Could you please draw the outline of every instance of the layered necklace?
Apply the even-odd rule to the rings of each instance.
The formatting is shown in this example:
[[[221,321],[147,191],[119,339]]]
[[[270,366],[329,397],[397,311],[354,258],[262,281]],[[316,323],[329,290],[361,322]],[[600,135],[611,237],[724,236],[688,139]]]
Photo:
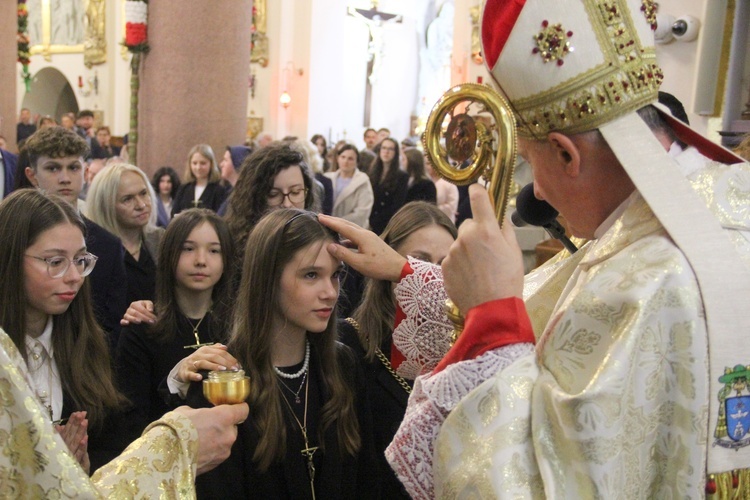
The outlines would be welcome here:
[[[284,379],[293,379],[302,377],[302,382],[298,390],[294,392],[282,381],[281,385],[294,394],[296,398],[294,403],[300,403],[299,394],[303,385],[305,388],[305,398],[304,403],[303,418],[301,422],[295,413],[285,394],[281,392],[282,398],[301,431],[305,447],[301,450],[301,454],[306,461],[312,497],[315,500],[315,490],[314,486],[315,468],[313,459],[314,453],[318,450],[318,446],[310,446],[307,430],[307,419],[309,388],[310,384],[305,384],[307,377],[309,367],[310,351],[310,346],[309,341],[306,341],[306,352],[304,362],[302,368],[297,372],[293,374],[288,374],[280,370],[274,365],[274,369],[277,374]]]
[[[184,349],[197,349],[203,346],[213,345],[213,342],[208,342],[202,343],[199,336],[199,328],[204,319],[211,313],[210,308],[199,321],[194,325],[190,319],[186,315],[185,317],[191,327],[196,343],[192,345],[188,345],[184,346]]]

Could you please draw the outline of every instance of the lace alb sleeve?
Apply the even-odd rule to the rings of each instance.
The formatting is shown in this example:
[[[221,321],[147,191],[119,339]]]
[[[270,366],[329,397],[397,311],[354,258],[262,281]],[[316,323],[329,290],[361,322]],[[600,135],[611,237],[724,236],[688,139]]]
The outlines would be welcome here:
[[[386,458],[413,499],[434,499],[433,464],[433,454],[435,440],[446,417],[461,400],[475,388],[491,377],[500,372],[519,358],[534,353],[534,346],[530,343],[519,343],[505,346],[489,351],[474,359],[452,364],[436,374],[417,377],[403,421],[393,440],[385,452]]]
[[[447,296],[443,284],[443,276],[440,266],[408,257],[408,262],[413,272],[402,279],[397,285],[394,293],[399,306],[406,316],[396,327],[393,334],[393,345],[407,359],[395,369],[400,376],[412,380],[418,376],[431,372],[450,348],[450,339],[453,328],[443,309]]]

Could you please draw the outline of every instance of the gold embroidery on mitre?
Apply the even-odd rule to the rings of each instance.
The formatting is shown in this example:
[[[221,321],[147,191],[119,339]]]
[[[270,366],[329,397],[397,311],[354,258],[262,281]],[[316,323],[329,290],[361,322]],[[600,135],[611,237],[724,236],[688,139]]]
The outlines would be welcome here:
[[[646,18],[652,29],[652,30],[656,30],[657,24],[656,16],[658,8],[658,3],[652,0],[642,0],[641,10],[644,14]]]
[[[573,32],[564,30],[560,23],[550,25],[548,20],[543,20],[542,25],[543,29],[534,38],[537,45],[531,52],[535,54],[540,54],[544,62],[557,61],[557,66],[562,66],[564,62],[564,56],[575,49],[570,45],[569,38],[573,37]]]
[[[583,72],[572,79],[558,83],[548,90],[513,102],[519,118],[519,132],[522,136],[539,138],[554,130],[573,134],[595,129],[617,117],[636,110],[656,100],[663,77],[663,72],[656,62],[654,46],[644,46],[645,41],[639,40],[635,22],[642,22],[641,12],[631,13],[627,0],[584,0],[589,17],[605,61],[598,66]],[[547,30],[553,30],[556,26],[546,26]],[[635,19],[631,14],[637,14],[639,19]]]

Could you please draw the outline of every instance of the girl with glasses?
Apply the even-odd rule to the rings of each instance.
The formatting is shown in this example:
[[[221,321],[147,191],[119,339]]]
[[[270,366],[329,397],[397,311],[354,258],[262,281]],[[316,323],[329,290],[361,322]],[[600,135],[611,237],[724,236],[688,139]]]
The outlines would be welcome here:
[[[96,257],[86,252],[85,225],[76,210],[61,198],[54,196],[47,197],[37,190],[19,190],[4,200],[0,207],[0,268],[4,286],[0,288],[0,328],[6,331],[28,365],[30,386],[45,410],[43,417],[52,420],[71,452],[87,472],[93,471],[121,452],[127,444],[119,430],[125,425],[119,415],[127,400],[115,389],[106,339],[92,312],[89,287],[85,280],[96,264]]]
[[[189,209],[173,220],[168,227],[161,242],[160,260],[156,273],[156,321],[152,324],[134,324],[122,330],[116,354],[119,387],[134,404],[135,435],[129,437],[134,440],[146,426],[170,409],[158,390],[161,383],[180,361],[190,356],[189,368],[198,371],[197,352],[203,346],[199,358],[206,359],[223,354],[222,346],[210,344],[225,341],[230,323],[230,296],[232,267],[229,261],[233,253],[233,245],[225,222],[212,211],[204,209]],[[181,375],[174,382],[183,381]],[[150,302],[148,308],[155,309]]]
[[[304,161],[302,154],[294,150],[287,144],[276,143],[257,150],[245,159],[237,183],[230,196],[226,219],[235,244],[237,262],[242,263],[246,241],[251,230],[267,212],[281,208],[295,208],[308,210],[313,206],[314,200],[312,175],[308,166]]]
[[[374,498],[378,489],[378,473],[373,455],[370,418],[362,372],[350,350],[336,341],[336,307],[343,264],[329,255],[327,245],[338,240],[336,235],[323,227],[313,213],[292,209],[279,209],[262,218],[248,238],[233,327],[227,349],[250,378],[249,417],[239,428],[238,439],[227,462],[197,480],[198,495],[207,498],[276,498],[319,499]],[[187,400],[193,406],[205,406],[200,384],[191,385]],[[200,368],[211,368],[201,362]]]

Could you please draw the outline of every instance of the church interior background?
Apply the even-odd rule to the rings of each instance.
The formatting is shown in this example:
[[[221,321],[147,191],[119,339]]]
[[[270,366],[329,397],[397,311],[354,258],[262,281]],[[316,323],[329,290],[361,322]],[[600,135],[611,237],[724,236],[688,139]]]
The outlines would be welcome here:
[[[478,43],[481,0],[261,0],[157,2],[148,3],[147,34],[150,52],[143,54],[133,79],[133,54],[124,47],[126,11],[140,0],[4,0],[0,9],[0,117],[0,131],[13,151],[18,110],[25,106],[35,115],[49,115],[58,120],[65,111],[94,110],[98,124],[108,125],[117,138],[137,130],[139,148],[136,163],[149,174],[162,165],[183,166],[187,149],[202,141],[219,150],[266,132],[273,137],[324,135],[330,144],[343,139],[362,147],[363,129],[387,127],[395,138],[417,137],[434,102],[452,85],[464,82],[489,82]],[[749,130],[750,56],[747,31],[750,6],[747,0],[662,0],[658,13],[677,17],[692,16],[700,23],[697,40],[659,44],[656,49],[666,77],[662,88],[684,102],[692,126],[718,142],[720,132]],[[27,6],[30,53],[27,83],[18,59],[17,9],[20,4]],[[138,109],[138,122],[130,122]]]

